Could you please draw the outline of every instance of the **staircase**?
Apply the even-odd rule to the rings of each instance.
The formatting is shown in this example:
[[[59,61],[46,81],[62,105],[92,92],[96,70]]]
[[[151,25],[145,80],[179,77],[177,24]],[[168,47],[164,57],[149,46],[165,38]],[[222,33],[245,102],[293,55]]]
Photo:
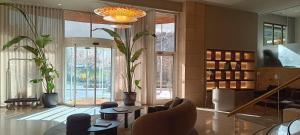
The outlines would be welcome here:
[[[256,98],[238,107],[232,111],[228,113],[228,116],[238,116],[241,112],[247,110],[245,109],[253,108],[257,103],[262,102],[266,103],[265,104],[265,108],[267,111],[267,102],[264,102],[266,99],[274,94],[277,94],[277,106],[276,111],[277,109],[277,115],[278,121],[282,120],[282,108],[280,108],[280,95],[279,91],[280,91],[289,85],[295,82],[296,81],[300,80],[300,75],[298,75],[293,78],[289,80],[275,88]],[[254,135],[300,135],[300,119],[295,119],[295,120],[279,124],[275,124],[272,126],[267,126],[267,128],[261,129],[254,133]],[[260,120],[255,120],[258,121]]]

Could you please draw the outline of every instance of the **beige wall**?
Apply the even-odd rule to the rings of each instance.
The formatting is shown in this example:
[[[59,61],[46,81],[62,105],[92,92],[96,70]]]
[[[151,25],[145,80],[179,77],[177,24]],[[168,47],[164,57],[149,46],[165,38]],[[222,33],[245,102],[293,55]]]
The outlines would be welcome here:
[[[204,23],[205,17],[205,5],[193,2],[188,2],[184,4],[185,23],[184,28],[186,28],[185,43],[185,97],[189,99],[194,102],[198,106],[203,106],[205,97],[205,69],[204,65],[205,61],[204,62],[205,50],[205,40],[204,29],[205,21]]]
[[[257,18],[258,18],[256,13],[247,12],[238,10],[207,5],[206,8],[206,14],[205,23],[206,21],[205,30],[205,44],[208,49],[241,50],[252,51],[256,51],[257,39]]]
[[[185,47],[185,78],[183,87],[182,91],[184,91],[185,98],[189,99],[194,102],[198,106],[204,106],[205,100],[206,89],[205,82],[205,59],[206,49],[220,49],[256,51],[257,41],[257,14],[248,12],[225,8],[208,5],[203,4],[195,2],[185,2],[183,10],[184,8],[185,23],[179,26],[186,28],[184,42],[180,42],[179,46],[180,45]]]

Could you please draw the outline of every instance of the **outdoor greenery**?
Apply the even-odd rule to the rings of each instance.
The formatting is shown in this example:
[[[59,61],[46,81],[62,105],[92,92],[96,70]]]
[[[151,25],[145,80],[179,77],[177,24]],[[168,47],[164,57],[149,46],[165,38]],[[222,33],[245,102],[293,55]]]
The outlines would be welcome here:
[[[135,70],[140,63],[141,65],[141,62],[136,63],[137,59],[138,60],[142,53],[144,49],[145,48],[141,48],[135,51],[134,52],[134,48],[136,41],[145,36],[149,36],[150,35],[154,37],[156,37],[155,34],[151,34],[147,31],[144,31],[136,33],[132,40],[132,44],[130,39],[126,39],[126,42],[123,42],[120,35],[116,32],[112,30],[104,28],[101,29],[103,30],[113,37],[117,47],[119,51],[123,54],[124,54],[126,62],[126,79],[123,75],[124,80],[125,78],[127,92],[132,93],[130,92],[134,92],[133,89],[132,84],[136,85],[135,86],[135,88],[141,89],[140,82],[142,80],[133,80]]]
[[[22,48],[33,54],[34,56],[33,60],[34,60],[36,65],[39,70],[40,74],[41,77],[30,81],[30,82],[35,83],[42,83],[44,88],[45,88],[47,93],[53,93],[54,87],[55,89],[54,79],[58,77],[60,77],[59,76],[58,72],[48,60],[45,54],[45,48],[52,40],[49,35],[43,34],[38,33],[36,27],[33,22],[31,18],[21,9],[13,4],[10,3],[0,2],[0,5],[7,6],[9,6],[21,13],[24,18],[26,21],[29,28],[32,33],[33,36],[29,36],[23,35],[14,37],[13,39],[9,41],[3,46],[3,50],[10,49],[8,48],[14,47],[14,50],[18,50],[18,49]],[[28,41],[32,44],[30,45],[21,45],[20,42],[24,40]]]

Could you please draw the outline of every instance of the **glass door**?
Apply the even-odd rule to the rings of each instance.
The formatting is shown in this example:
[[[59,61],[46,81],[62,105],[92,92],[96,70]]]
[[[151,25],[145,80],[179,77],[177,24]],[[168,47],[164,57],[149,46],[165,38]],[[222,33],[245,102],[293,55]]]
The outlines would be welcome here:
[[[75,104],[74,99],[76,85],[75,82],[76,84],[75,78],[76,80],[75,69],[75,47],[66,47],[65,50],[65,62],[64,79],[64,103],[71,105],[73,105]]]
[[[75,79],[76,83],[75,100],[75,104],[80,105],[89,105],[94,104],[94,100],[95,96],[94,97],[95,77],[95,48],[93,47],[76,47],[76,59],[75,69],[76,75]]]
[[[95,88],[96,96],[96,104],[100,104],[104,102],[109,101],[112,99],[112,49],[110,48],[96,48],[96,66],[95,64],[96,70],[95,78],[96,82],[96,90]]]
[[[65,64],[65,87],[64,100],[66,104],[77,105],[91,105],[100,104],[107,101],[110,101],[112,96],[111,81],[112,77],[111,48],[100,47],[94,46],[76,46],[74,47],[66,47],[65,57],[66,55]]]

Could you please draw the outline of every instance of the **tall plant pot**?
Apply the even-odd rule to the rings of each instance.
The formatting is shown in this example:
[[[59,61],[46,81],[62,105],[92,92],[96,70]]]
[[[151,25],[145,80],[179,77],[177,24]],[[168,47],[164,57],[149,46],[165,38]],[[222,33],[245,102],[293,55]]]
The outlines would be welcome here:
[[[135,105],[136,97],[136,92],[125,92],[124,91],[123,96],[124,105],[129,106],[134,106]]]
[[[57,106],[58,102],[58,94],[56,93],[43,93],[42,98],[42,102],[45,108],[51,108]]]

